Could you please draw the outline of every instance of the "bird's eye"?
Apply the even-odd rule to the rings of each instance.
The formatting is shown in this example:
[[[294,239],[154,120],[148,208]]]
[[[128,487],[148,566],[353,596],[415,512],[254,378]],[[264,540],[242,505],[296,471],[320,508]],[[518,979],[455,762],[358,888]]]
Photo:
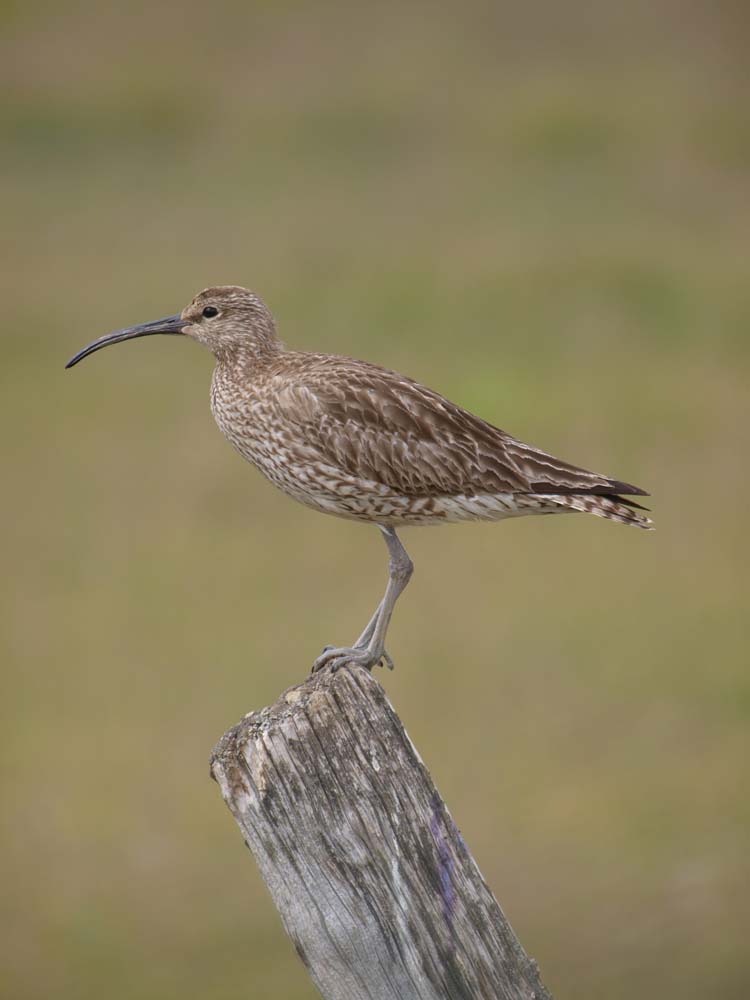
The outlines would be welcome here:
[[[219,311],[216,307],[212,306],[206,306],[202,312],[203,317],[210,319],[216,317]]]

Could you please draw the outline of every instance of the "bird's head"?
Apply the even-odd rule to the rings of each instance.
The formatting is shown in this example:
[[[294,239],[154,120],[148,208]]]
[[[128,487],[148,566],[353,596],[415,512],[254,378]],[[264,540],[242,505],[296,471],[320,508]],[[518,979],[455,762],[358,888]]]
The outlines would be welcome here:
[[[251,359],[278,349],[273,317],[263,301],[253,292],[238,286],[217,286],[202,290],[181,313],[158,320],[115,331],[97,339],[77,353],[65,366],[69,368],[101,348],[130,339],[158,334],[186,335],[207,346],[220,361],[246,357]]]

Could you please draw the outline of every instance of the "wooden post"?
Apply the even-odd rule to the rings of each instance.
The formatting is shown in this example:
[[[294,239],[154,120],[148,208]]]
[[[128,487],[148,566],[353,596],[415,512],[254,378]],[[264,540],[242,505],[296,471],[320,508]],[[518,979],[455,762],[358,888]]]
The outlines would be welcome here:
[[[482,876],[425,767],[378,682],[361,668],[343,669],[334,674],[326,669],[281,696],[274,706],[249,714],[220,740],[212,755],[211,771],[258,864],[289,936],[324,1000],[550,1000],[533,961],[528,958]]]

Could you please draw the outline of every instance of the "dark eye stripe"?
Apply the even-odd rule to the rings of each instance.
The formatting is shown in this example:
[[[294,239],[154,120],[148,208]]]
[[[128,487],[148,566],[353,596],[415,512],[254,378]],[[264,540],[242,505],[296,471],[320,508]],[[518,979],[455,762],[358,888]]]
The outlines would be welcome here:
[[[218,309],[213,306],[207,306],[202,310],[202,315],[206,318],[212,318],[218,316]]]

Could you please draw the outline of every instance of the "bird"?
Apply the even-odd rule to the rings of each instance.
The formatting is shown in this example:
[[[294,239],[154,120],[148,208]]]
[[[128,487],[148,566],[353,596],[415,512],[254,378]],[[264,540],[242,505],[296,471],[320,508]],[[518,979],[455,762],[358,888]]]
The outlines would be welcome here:
[[[396,602],[412,576],[413,564],[396,531],[404,527],[470,521],[498,521],[519,516],[583,512],[648,530],[653,526],[641,505],[628,497],[650,495],[639,487],[572,465],[521,441],[418,382],[384,367],[343,356],[291,350],[279,340],[273,315],[259,296],[244,287],[228,285],[202,289],[179,314],[108,333],[83,348],[68,361],[66,369],[106,346],[150,335],[183,335],[201,343],[215,355],[210,398],[214,420],[233,447],[284,493],[316,511],[378,526],[389,552],[389,571],[386,591],[364,630],[351,645],[327,645],[313,663],[313,673],[325,667],[394,665],[384,643]]]

